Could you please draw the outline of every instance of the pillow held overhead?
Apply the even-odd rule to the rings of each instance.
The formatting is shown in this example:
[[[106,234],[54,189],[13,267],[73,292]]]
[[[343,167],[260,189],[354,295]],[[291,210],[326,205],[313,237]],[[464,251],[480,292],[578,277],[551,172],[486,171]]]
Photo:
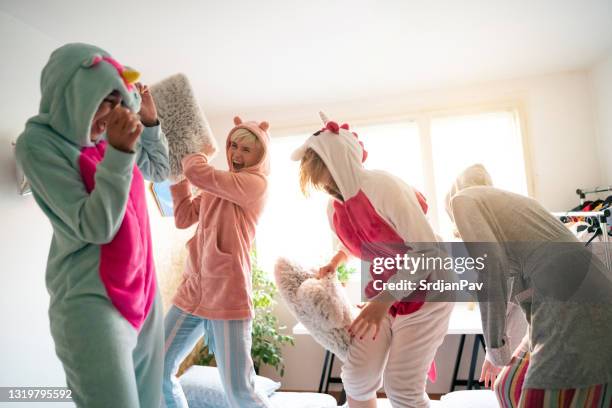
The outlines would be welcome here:
[[[168,141],[170,157],[170,177],[176,177],[182,174],[181,159],[187,155],[201,151],[202,147],[207,144],[214,146],[218,151],[218,147],[207,120],[200,108],[193,91],[187,78],[184,74],[178,73],[150,86],[151,91],[163,129]]]

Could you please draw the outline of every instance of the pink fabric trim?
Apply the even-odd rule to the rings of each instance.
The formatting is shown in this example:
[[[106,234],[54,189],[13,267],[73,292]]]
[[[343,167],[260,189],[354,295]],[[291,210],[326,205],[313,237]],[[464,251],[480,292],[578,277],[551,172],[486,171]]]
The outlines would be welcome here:
[[[99,272],[101,280],[112,303],[130,324],[138,330],[141,328],[150,310],[155,297],[156,283],[148,214],[147,210],[143,175],[135,165],[125,214],[122,223],[115,236],[111,242],[101,245]],[[79,161],[80,170],[87,191],[91,193],[95,186],[95,174],[98,164],[102,161],[106,148],[106,142],[103,141],[92,147],[83,147]]]
[[[376,257],[393,257],[397,254],[402,255],[410,249],[399,235],[376,211],[364,192],[360,190],[356,195],[343,203],[339,201],[334,201],[334,208],[333,223],[337,236],[347,249],[355,256],[363,260],[371,261]],[[418,301],[411,301],[395,302],[388,311],[394,317],[398,315],[406,315],[417,312],[425,302],[418,300],[424,298],[425,293],[416,291],[411,298]],[[389,278],[395,274],[397,270],[387,270],[381,275],[376,275],[370,270],[371,277],[376,276],[386,282]],[[374,289],[372,280],[366,285],[365,293],[368,298],[372,298],[379,292]],[[437,374],[435,365],[432,361],[427,375],[431,381],[435,382]],[[428,211],[424,197],[418,192],[417,197],[424,212]]]
[[[357,194],[345,202],[335,201],[333,219],[334,227],[339,239],[353,255],[363,260],[371,261],[376,257],[393,257],[398,254],[402,255],[410,249],[399,235],[376,211],[364,192],[360,190]],[[397,302],[391,307],[390,312],[392,316],[409,314],[421,309],[423,301],[412,301],[410,302]],[[388,270],[378,276],[370,271],[371,276],[386,281],[396,273],[396,269]],[[364,292],[369,299],[373,297],[379,293],[373,287],[373,281],[369,281]],[[412,299],[418,299],[423,293],[415,292]]]

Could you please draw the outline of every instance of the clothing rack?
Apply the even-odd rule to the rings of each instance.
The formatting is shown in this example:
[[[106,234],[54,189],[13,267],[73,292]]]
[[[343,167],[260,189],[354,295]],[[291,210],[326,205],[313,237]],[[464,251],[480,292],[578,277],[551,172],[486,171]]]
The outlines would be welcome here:
[[[612,271],[612,256],[610,248],[610,242],[608,234],[609,221],[611,213],[610,209],[605,209],[600,211],[584,211],[555,212],[551,213],[557,218],[570,217],[575,217],[594,218],[599,221],[599,227],[602,232],[602,238],[604,246],[605,264],[609,271]],[[608,190],[603,190],[601,191],[592,191],[595,192],[602,192]]]
[[[588,190],[578,189],[577,188],[576,193],[580,198],[580,202],[581,206],[583,204],[587,194],[594,194],[604,192],[612,191],[612,186],[609,186],[605,187],[596,187],[592,190]]]

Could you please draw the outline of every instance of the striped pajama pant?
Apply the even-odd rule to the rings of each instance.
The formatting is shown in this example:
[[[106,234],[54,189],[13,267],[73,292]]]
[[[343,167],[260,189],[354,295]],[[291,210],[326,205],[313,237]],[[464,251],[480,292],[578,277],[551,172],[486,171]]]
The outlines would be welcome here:
[[[188,404],[176,374],[181,363],[192,350],[198,341],[204,336],[210,351],[214,353],[221,379],[230,408],[272,408],[267,396],[255,391],[254,380],[255,373],[251,353],[251,342],[252,320],[211,320],[189,314],[172,305],[165,318],[165,351],[163,381],[163,392],[166,408],[187,408]]]
[[[524,353],[510,365],[505,367],[500,373],[494,385],[495,393],[501,408],[612,408],[612,384],[601,384],[583,388],[571,389],[553,389],[549,390],[539,389],[524,389],[523,384],[529,365],[529,353]]]

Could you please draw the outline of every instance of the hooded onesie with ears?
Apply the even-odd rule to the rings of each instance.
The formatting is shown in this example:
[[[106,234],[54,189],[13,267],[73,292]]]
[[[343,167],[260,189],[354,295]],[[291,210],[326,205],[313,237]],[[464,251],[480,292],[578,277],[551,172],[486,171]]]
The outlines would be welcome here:
[[[367,154],[356,133],[352,132],[347,124],[339,125],[321,114],[325,127],[311,135],[292,155],[293,160],[301,160],[308,149],[312,149],[323,161],[338,187],[341,198],[331,197],[328,206],[329,224],[339,239],[343,252],[370,263],[377,257],[393,257],[406,254],[410,256],[434,255],[438,252],[437,239],[425,216],[427,205],[424,197],[416,190],[397,177],[383,171],[369,170],[363,167]],[[384,372],[387,394],[395,406],[427,406],[428,399],[424,391],[428,370],[435,354],[445,335],[452,305],[446,302],[425,302],[426,293],[416,291],[406,294],[392,305],[381,329],[381,336],[369,344],[369,340],[355,341],[350,345],[342,377],[349,396],[357,400],[366,400],[374,397]],[[380,293],[374,288],[373,280],[392,281],[398,277],[397,269],[389,269],[378,275],[370,268],[372,279],[366,284],[364,296],[370,299]],[[432,271],[423,269],[412,275],[410,279],[429,279]],[[434,370],[430,370],[430,378],[435,376]],[[390,362],[384,363],[388,355]]]
[[[162,349],[163,337],[161,304],[157,292],[152,246],[143,180],[163,181],[169,172],[167,142],[159,126],[145,127],[133,152],[127,153],[108,145],[104,134],[95,143],[89,138],[93,117],[104,98],[114,91],[119,91],[124,106],[134,112],[140,111],[141,97],[133,84],[139,73],[123,66],[102,49],[90,45],[74,43],[63,46],[53,52],[42,73],[40,109],[37,115],[29,119],[17,142],[17,158],[31,184],[34,198],[52,224],[53,233],[46,271],[46,284],[50,296],[49,319],[57,354],[63,365],[74,402],[82,407],[151,407],[159,405],[161,394]]]
[[[530,352],[530,361],[523,385],[524,389],[553,390],[583,388],[606,384],[609,391],[612,377],[612,278],[605,265],[556,218],[534,199],[493,187],[489,174],[481,164],[467,167],[457,178],[446,197],[446,207],[470,253],[474,257],[487,253],[486,267],[478,273],[487,290],[479,293],[483,296],[480,307],[488,360],[498,367],[509,365],[514,359],[507,333],[514,314],[509,312],[511,305],[520,305],[530,327],[521,348]],[[588,406],[609,406],[612,392],[599,393],[609,398],[606,404],[588,404]],[[570,398],[567,406],[584,406],[570,404]],[[535,402],[533,406],[545,406]]]

